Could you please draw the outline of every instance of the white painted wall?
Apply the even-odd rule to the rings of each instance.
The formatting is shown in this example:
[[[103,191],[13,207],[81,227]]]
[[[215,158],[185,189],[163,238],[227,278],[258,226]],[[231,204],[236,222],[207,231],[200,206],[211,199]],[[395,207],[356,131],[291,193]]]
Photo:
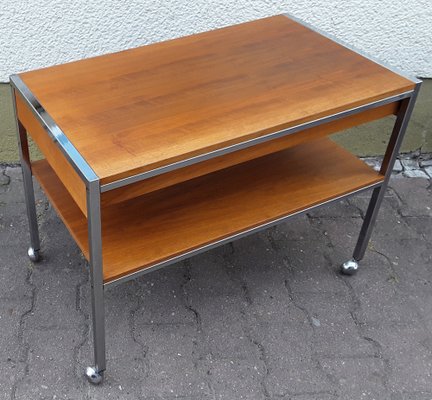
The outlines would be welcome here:
[[[432,77],[432,0],[311,0],[283,1],[261,0],[249,1],[243,0],[70,0],[0,0],[0,81],[7,81],[10,74],[137,46],[275,14],[288,12],[350,43],[360,49],[406,72],[422,77]]]

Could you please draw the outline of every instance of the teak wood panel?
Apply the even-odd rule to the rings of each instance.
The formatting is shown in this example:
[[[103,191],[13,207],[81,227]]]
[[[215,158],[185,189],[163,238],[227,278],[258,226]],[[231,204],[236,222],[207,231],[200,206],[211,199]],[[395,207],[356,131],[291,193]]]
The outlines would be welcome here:
[[[33,113],[24,102],[19,94],[14,91],[16,104],[17,117],[37,146],[48,161],[67,189],[83,213],[87,216],[86,199],[86,185],[56,145],[36,118]]]
[[[22,79],[101,179],[102,184],[249,139],[365,104],[413,89],[414,83],[284,16],[276,16],[125,51],[20,74]]]
[[[389,115],[396,114],[400,106],[400,102],[395,102],[338,120],[301,131],[281,138],[215,158],[161,175],[113,190],[102,193],[101,198],[102,207],[117,203],[194,178],[263,156],[292,147],[304,142],[317,139],[338,131],[382,118]]]
[[[115,205],[102,209],[102,231],[104,278],[106,282],[220,239],[263,224],[381,181],[383,177],[355,157],[327,139],[320,139],[241,164]],[[83,252],[88,258],[87,225],[86,220],[45,160],[34,163],[33,168],[45,191]]]

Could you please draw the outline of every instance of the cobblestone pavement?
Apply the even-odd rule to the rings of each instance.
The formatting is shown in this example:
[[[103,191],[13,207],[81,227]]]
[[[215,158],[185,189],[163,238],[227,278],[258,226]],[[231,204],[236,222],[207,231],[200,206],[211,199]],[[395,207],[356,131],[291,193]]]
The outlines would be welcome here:
[[[339,275],[337,267],[351,255],[368,200],[368,193],[289,221],[277,227],[230,244],[109,290],[106,294],[108,367],[105,383],[98,387],[90,386],[83,377],[84,367],[93,361],[89,320],[89,281],[86,263],[75,244],[39,189],[37,199],[44,260],[33,266],[25,255],[28,236],[19,168],[3,167],[0,171],[0,350],[0,399],[258,399],[323,399],[366,399],[419,400],[432,399],[432,211],[431,180],[401,177],[392,180],[369,249],[358,274],[352,278]]]

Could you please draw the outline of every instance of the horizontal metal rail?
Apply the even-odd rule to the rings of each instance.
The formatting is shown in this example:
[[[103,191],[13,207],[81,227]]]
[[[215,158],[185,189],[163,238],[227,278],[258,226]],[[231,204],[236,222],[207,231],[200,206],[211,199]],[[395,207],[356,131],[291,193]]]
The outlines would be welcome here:
[[[332,203],[362,192],[382,186],[383,182],[378,182],[365,187],[339,196],[333,199],[311,206],[307,208],[288,215],[269,222],[246,230],[230,236],[224,239],[218,240],[182,254],[171,258],[151,266],[113,280],[104,284],[104,286],[110,288],[138,277],[186,259],[198,254],[252,234],[279,224],[284,222],[290,218],[296,216]]]
[[[372,109],[402,100],[411,96],[414,91],[408,91],[403,93],[360,106],[356,107],[325,117],[304,123],[285,129],[261,136],[206,153],[189,158],[141,173],[115,181],[101,185],[101,192],[104,192],[115,189],[153,177],[204,161],[263,143],[268,141],[277,139],[303,130],[308,129],[356,114]]]

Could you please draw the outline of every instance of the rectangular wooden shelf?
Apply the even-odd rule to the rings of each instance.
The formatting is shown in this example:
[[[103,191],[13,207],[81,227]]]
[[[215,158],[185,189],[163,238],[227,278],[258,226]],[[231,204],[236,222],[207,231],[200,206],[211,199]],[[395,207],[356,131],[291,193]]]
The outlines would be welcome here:
[[[319,139],[199,177],[116,204],[102,208],[103,273],[106,283],[141,269],[149,267],[170,258],[252,228],[259,226],[349,193],[382,182],[384,177],[370,168],[357,158],[328,139]],[[46,160],[33,162],[33,172],[84,254],[88,258],[87,220]]]

